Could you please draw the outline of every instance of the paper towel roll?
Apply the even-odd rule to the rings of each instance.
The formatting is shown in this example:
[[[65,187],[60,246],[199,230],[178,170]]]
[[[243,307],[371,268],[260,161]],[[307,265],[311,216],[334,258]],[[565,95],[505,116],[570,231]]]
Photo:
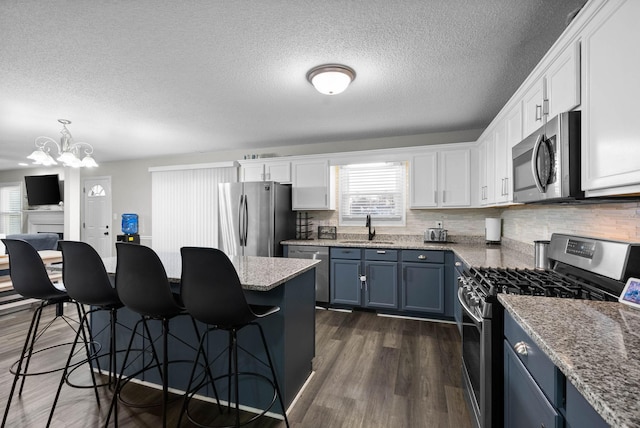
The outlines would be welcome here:
[[[500,242],[501,238],[501,218],[485,218],[485,237],[486,241],[491,242]]]

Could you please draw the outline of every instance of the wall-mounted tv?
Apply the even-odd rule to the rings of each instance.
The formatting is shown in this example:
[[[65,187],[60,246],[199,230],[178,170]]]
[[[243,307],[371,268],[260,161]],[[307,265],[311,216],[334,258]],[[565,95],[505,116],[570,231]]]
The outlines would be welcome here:
[[[29,206],[46,205],[55,205],[61,202],[60,182],[57,174],[53,174],[49,175],[25,176],[25,182],[28,204]]]

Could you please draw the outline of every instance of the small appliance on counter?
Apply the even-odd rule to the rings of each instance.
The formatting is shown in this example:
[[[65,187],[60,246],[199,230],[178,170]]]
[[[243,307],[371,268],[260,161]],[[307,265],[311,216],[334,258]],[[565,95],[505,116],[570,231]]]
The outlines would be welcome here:
[[[501,218],[485,218],[485,238],[487,244],[500,244],[501,238]]]
[[[337,238],[337,230],[336,226],[318,226],[318,239],[325,239],[336,240]]]
[[[424,242],[447,242],[448,234],[448,230],[441,228],[430,228],[425,231],[424,236]]]
[[[551,268],[551,264],[548,255],[548,249],[551,241],[545,240],[535,240],[534,243],[534,266],[536,270],[546,270]]]

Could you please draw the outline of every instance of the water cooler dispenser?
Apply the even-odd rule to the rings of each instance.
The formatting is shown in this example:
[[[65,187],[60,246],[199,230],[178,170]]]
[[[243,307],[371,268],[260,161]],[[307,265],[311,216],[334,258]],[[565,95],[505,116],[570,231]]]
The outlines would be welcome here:
[[[140,244],[140,237],[138,233],[138,215],[131,213],[122,214],[122,235],[117,235],[117,242],[127,242],[131,243]]]

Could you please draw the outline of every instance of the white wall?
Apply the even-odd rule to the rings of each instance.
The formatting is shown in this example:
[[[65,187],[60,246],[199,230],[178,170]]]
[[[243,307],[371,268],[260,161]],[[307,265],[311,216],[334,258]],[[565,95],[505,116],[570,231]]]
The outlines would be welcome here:
[[[551,232],[563,232],[616,239],[630,240],[640,242],[640,203],[616,203],[591,205],[531,205],[495,208],[436,210],[409,210],[407,216],[407,226],[401,233],[395,228],[377,228],[377,234],[390,233],[418,234],[428,227],[433,227],[436,220],[442,220],[451,235],[484,236],[484,218],[501,216],[503,220],[503,237],[529,244],[538,239],[548,239]],[[127,212],[139,213],[140,219],[139,229],[142,236],[151,235],[151,175],[147,169],[154,166],[202,163],[241,159],[246,154],[271,154],[280,156],[349,151],[473,141],[479,136],[481,130],[351,141],[280,147],[267,150],[231,150],[222,152],[198,153],[177,156],[117,162],[101,162],[99,168],[91,170],[82,170],[82,177],[93,176],[111,176],[113,193],[113,230],[120,231],[121,214]],[[24,175],[51,173],[58,173],[64,178],[64,170],[60,168],[26,168],[18,170],[0,171],[0,182],[23,181]],[[337,225],[337,216],[331,211],[313,212],[315,225]],[[364,233],[364,226],[344,229],[348,233]],[[99,163],[99,147],[96,151],[96,157]]]

